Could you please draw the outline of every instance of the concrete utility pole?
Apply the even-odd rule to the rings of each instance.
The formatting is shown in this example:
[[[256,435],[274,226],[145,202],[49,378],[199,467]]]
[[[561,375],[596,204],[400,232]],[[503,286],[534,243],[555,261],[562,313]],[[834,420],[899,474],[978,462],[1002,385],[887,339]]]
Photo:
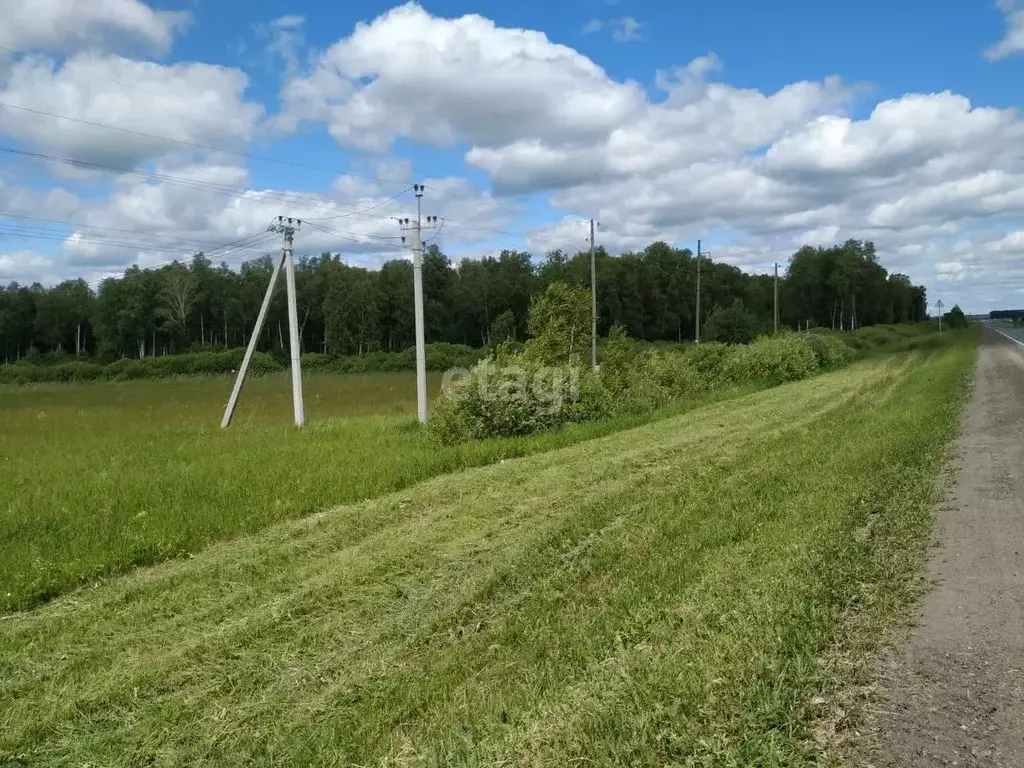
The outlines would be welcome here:
[[[595,220],[590,218],[590,235],[589,240],[590,246],[589,251],[590,259],[592,306],[592,330],[591,361],[593,370],[597,370],[597,308],[596,285],[596,267],[595,244]]]
[[[294,416],[297,427],[304,425],[304,412],[301,375],[301,370],[293,255],[293,235],[301,225],[301,220],[278,216],[277,223],[270,226],[267,230],[280,233],[285,237],[280,259],[276,262],[238,373],[221,422],[221,428],[226,428],[232,420],[251,360],[261,335],[281,268],[285,266],[288,298],[289,332]]]
[[[938,311],[938,319],[939,333],[941,336],[942,328],[942,310],[944,306],[943,302],[940,299],[936,301],[936,307]]]
[[[413,188],[417,201],[417,216],[414,223],[407,218],[398,220],[403,229],[412,231],[413,240],[412,248],[413,252],[414,303],[417,383],[417,415],[420,423],[426,423],[427,415],[424,306],[422,278],[422,233],[423,225],[421,211],[421,202],[425,187],[421,184],[414,184]],[[437,226],[438,216],[428,216],[426,226],[431,229]]]
[[[284,261],[286,273],[286,281],[288,312],[292,386],[294,419],[297,426],[302,426],[304,422],[304,410],[300,360],[301,352],[301,345],[299,331],[293,251],[293,241],[294,229],[289,218],[289,225],[281,228],[284,238]]]
[[[778,264],[777,261],[774,265],[774,300],[773,323],[773,333],[778,334],[778,322],[779,318],[778,305]]]

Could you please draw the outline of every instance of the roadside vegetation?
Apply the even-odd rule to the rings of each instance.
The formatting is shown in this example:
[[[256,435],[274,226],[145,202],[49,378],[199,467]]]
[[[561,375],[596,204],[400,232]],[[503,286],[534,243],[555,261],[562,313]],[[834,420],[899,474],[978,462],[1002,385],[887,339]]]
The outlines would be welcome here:
[[[603,347],[599,369],[593,370],[588,362],[591,345],[589,293],[582,288],[556,283],[530,304],[530,340],[516,347],[502,346],[442,393],[428,426],[443,444],[477,439],[529,434],[568,424],[652,411],[674,401],[742,385],[763,388],[799,380],[847,365],[863,350],[885,349],[890,351],[941,342],[931,325],[874,326],[847,333],[829,332],[785,333],[730,343],[711,341],[678,349],[659,349],[629,339],[622,326],[614,326]],[[733,339],[737,323],[721,318],[744,314],[740,306],[712,316],[713,327]]]
[[[15,765],[518,765],[802,765],[819,758],[812,737],[821,695],[844,683],[818,662],[843,639],[850,614],[862,614],[866,636],[881,634],[872,606],[911,576],[927,543],[938,471],[955,432],[974,359],[975,334],[946,335],[942,348],[869,358],[838,370],[555,450],[428,480],[413,488],[278,525],[103,584],[0,621],[0,761]],[[200,521],[231,509],[250,516],[242,461],[202,470],[215,456],[245,455],[267,477],[272,509],[303,493],[310,480],[329,485],[378,453],[392,459],[407,455],[410,424],[337,438],[357,420],[287,431],[159,433],[164,469],[188,484],[176,512]],[[316,472],[307,475],[285,460],[296,441],[323,445]],[[69,515],[51,528],[72,539],[105,518]],[[429,450],[417,462],[468,450],[514,444],[495,440]],[[25,515],[18,539],[60,541]],[[165,500],[156,492],[137,519],[143,530]],[[65,484],[67,473],[56,460],[40,475]],[[534,441],[566,439],[564,429],[529,438]],[[148,480],[160,484],[157,459]]]
[[[118,381],[77,386],[47,385],[7,389],[0,400],[0,456],[7,480],[0,487],[0,611],[24,609],[111,574],[173,558],[194,555],[210,543],[332,506],[377,497],[442,474],[574,443],[725,398],[808,377],[849,363],[854,353],[839,334],[784,334],[745,345],[704,344],[673,351],[633,342],[617,326],[604,346],[599,374],[582,364],[590,348],[589,298],[580,288],[556,283],[532,304],[528,344],[503,344],[439,398],[437,375],[431,379],[434,407],[426,433],[413,420],[414,380],[408,373],[344,376],[310,373],[304,387],[310,424],[300,432],[289,426],[286,377],[269,375],[249,382],[234,426],[224,432],[217,427],[231,380]],[[873,343],[919,341],[931,332],[928,326],[895,327],[872,335]],[[428,359],[432,365],[467,363],[467,348],[435,344]],[[170,356],[112,363],[126,371],[176,360]],[[205,352],[179,359],[224,362],[225,353]],[[320,370],[332,370],[339,358],[320,356]],[[514,378],[526,383],[513,392],[506,385]],[[401,353],[376,353],[383,360]]]

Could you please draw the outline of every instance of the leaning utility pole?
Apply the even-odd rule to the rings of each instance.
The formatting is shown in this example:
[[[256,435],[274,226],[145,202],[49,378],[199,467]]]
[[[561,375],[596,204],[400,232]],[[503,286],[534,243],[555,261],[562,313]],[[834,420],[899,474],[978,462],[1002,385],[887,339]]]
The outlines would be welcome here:
[[[590,219],[590,235],[589,242],[590,246],[589,251],[590,260],[592,304],[592,334],[591,357],[592,369],[597,371],[597,311],[596,278],[595,235],[595,223],[594,219]]]
[[[410,230],[413,234],[413,262],[415,329],[417,388],[417,415],[420,423],[426,423],[427,417],[426,370],[425,351],[424,302],[422,279],[422,229],[421,202],[425,185],[415,183],[413,187],[417,202],[417,216],[414,223],[407,218],[398,220],[404,230]],[[438,216],[427,216],[427,226],[431,228],[437,225]],[[403,235],[402,242],[406,242]]]
[[[777,261],[774,265],[774,300],[773,323],[773,333],[778,334],[778,321],[779,317],[778,306],[778,264]]]
[[[301,226],[301,220],[277,216],[277,223],[270,226],[267,230],[282,234],[284,239],[281,256],[275,264],[260,310],[222,419],[221,428],[226,428],[231,422],[246,375],[264,325],[281,267],[285,267],[286,276],[293,404],[295,424],[301,427],[304,423],[304,411],[302,389],[299,337],[293,254],[293,239],[295,231]]]

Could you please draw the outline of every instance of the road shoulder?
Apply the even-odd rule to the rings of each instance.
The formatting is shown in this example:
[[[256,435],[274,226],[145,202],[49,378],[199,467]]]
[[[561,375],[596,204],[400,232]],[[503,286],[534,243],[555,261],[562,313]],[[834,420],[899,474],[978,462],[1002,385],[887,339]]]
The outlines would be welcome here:
[[[879,660],[879,689],[869,713],[861,756],[851,761],[862,766],[1024,766],[1024,348],[986,328],[979,352],[972,395],[966,409],[955,461],[955,479],[938,511],[936,529],[937,546],[928,565],[928,577],[937,585],[920,603],[917,625],[906,640]]]

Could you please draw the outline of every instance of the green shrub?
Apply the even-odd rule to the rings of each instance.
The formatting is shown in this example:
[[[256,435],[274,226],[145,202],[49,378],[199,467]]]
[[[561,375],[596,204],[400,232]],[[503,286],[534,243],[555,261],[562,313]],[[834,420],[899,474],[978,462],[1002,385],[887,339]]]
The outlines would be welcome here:
[[[691,348],[685,353],[692,366],[702,375],[711,380],[717,379],[723,363],[730,353],[730,349],[727,345],[717,342],[704,342]]]
[[[628,387],[630,370],[635,366],[637,361],[646,351],[641,344],[629,338],[621,324],[615,324],[611,329],[603,346],[600,367],[600,377],[603,384],[612,391],[618,393]]]
[[[734,384],[757,381],[778,384],[806,378],[818,372],[818,365],[813,349],[805,339],[795,334],[786,334],[778,336],[760,338],[754,344],[732,347],[722,365],[720,376],[722,381]]]
[[[852,359],[854,352],[852,348],[839,338],[831,334],[806,334],[801,336],[813,351],[819,367],[829,370],[841,367],[846,364]]]
[[[103,372],[103,366],[94,363],[81,361],[76,361],[72,362],[67,362],[54,366],[53,371],[54,375],[61,381],[90,381],[99,378]]]
[[[452,368],[470,368],[484,356],[484,351],[460,344],[446,343],[433,343],[426,345],[426,366],[428,370],[437,371],[445,371]]]
[[[21,385],[51,380],[50,367],[18,362],[13,364],[0,366],[0,383]]]
[[[119,380],[156,379],[177,376],[215,375],[235,373],[240,366],[245,351],[240,348],[223,351],[208,351],[139,359],[122,358],[105,365],[83,361],[72,361],[58,364],[44,365],[20,364],[0,367],[0,383],[79,382],[90,381],[98,379]],[[254,375],[262,375],[279,371],[283,368],[268,354],[258,352],[253,355],[249,372]]]
[[[112,378],[119,381],[124,380],[133,380],[149,378],[155,367],[146,365],[143,360],[125,360],[123,365],[119,365],[116,372]]]
[[[844,334],[850,344],[861,344],[863,348],[872,348],[889,346],[899,339],[899,335],[895,333],[889,328],[881,326],[867,326],[848,333]]]
[[[362,373],[414,371],[416,363],[414,347],[398,351],[375,351],[360,355],[350,355],[346,356],[317,353],[307,353],[302,356],[302,367],[304,372],[335,373]],[[426,344],[425,353],[427,370],[442,372],[456,367],[469,369],[484,355],[484,351],[459,344],[441,343]]]
[[[902,351],[923,350],[935,349],[946,344],[951,334],[957,333],[955,332],[945,332],[940,336],[937,332],[932,334],[923,334],[903,339],[893,345],[892,350],[902,352]]]
[[[594,375],[577,367],[545,366],[525,355],[518,355],[505,359],[484,358],[465,376],[449,384],[434,406],[429,423],[429,430],[442,442],[449,443],[493,437],[523,435],[545,430],[566,422],[587,420],[599,415],[599,407],[594,401],[581,403],[582,379]],[[588,382],[588,390],[593,391],[593,384]]]
[[[271,355],[261,352],[255,352],[250,362],[249,375],[265,375],[281,371],[282,367]],[[241,361],[239,359],[239,366]]]
[[[674,400],[704,389],[704,377],[692,361],[690,355],[677,351],[661,351],[629,339],[621,328],[613,328],[606,345],[599,373],[600,382],[609,395],[605,410],[615,413],[641,413],[658,408]]]
[[[714,310],[709,319],[705,328],[705,336],[710,340],[730,344],[749,344],[755,339],[757,324],[757,319],[755,315],[744,308],[742,300],[736,299],[731,307],[719,307]]]
[[[547,364],[574,366],[588,357],[591,346],[591,298],[588,290],[579,286],[558,282],[549,284],[545,293],[532,299],[528,319],[528,327],[531,338],[527,345],[526,353]]]
[[[303,373],[319,373],[334,372],[334,366],[338,358],[332,355],[321,353],[306,353],[301,356],[301,365]]]

